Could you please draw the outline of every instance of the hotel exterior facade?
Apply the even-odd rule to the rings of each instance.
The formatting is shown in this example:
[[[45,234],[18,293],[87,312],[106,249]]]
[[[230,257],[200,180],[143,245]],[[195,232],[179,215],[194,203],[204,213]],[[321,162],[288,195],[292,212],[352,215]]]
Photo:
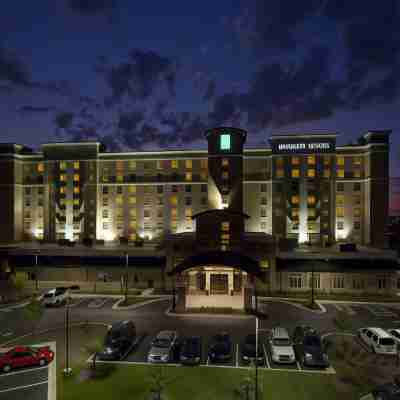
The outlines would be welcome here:
[[[256,263],[247,271],[250,275],[268,280],[271,288],[300,289],[309,287],[289,279],[290,271],[278,274],[279,254],[290,254],[296,244],[309,243],[328,253],[333,244],[350,242],[376,249],[383,248],[385,243],[384,231],[388,215],[389,177],[389,131],[371,131],[360,137],[357,144],[336,147],[336,134],[273,135],[270,139],[270,147],[244,148],[247,132],[237,128],[221,127],[206,131],[208,150],[149,151],[117,153],[107,152],[102,143],[92,142],[43,144],[41,152],[34,153],[20,144],[0,144],[1,243],[15,244],[38,240],[53,242],[63,239],[78,242],[88,239],[113,243],[124,237],[132,246],[132,255],[141,250],[133,246],[140,240],[155,246],[162,242],[168,271],[178,273],[187,293],[199,285],[207,292],[211,284],[207,264],[217,261],[226,266],[223,259],[235,254],[252,258],[243,263]],[[243,270],[239,278],[232,272],[226,279],[220,274],[215,274],[214,287],[245,290],[241,275],[248,274]],[[200,272],[193,265],[184,267],[189,258],[208,253],[215,256],[199,261],[206,280],[200,277],[182,280],[181,274],[188,276]],[[389,281],[395,279],[393,271],[387,274]],[[398,286],[385,283],[385,288]]]

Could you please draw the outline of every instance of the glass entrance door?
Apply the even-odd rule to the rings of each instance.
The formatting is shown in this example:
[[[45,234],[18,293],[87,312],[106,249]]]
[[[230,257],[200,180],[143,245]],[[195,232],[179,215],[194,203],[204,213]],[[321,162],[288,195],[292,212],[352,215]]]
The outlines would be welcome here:
[[[228,281],[228,274],[211,274],[210,277],[210,294],[228,294],[228,288],[229,290]]]

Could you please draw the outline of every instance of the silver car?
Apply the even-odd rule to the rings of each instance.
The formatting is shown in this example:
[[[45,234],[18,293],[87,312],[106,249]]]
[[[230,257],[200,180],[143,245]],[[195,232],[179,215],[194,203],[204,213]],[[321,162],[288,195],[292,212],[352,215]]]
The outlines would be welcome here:
[[[50,290],[43,295],[42,300],[42,304],[45,306],[59,306],[66,303],[69,293],[68,289],[63,287],[59,287],[54,289]]]
[[[178,335],[176,331],[162,331],[157,334],[155,339],[151,342],[151,346],[147,358],[148,362],[153,363],[168,363],[172,358],[173,349],[177,342]]]

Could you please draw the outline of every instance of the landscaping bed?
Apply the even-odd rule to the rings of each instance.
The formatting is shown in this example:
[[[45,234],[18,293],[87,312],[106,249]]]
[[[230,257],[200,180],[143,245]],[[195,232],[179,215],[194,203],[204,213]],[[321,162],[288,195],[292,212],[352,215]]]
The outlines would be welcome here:
[[[234,309],[229,307],[222,307],[218,308],[214,307],[202,307],[200,308],[187,308],[185,312],[186,313],[194,313],[215,314],[233,314],[246,315],[247,313],[246,311]]]

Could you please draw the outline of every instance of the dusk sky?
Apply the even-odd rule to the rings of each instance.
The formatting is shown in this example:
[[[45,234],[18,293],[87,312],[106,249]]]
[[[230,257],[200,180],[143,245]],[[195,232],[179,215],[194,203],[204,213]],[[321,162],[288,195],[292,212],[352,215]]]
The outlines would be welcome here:
[[[338,144],[348,144],[370,129],[392,129],[391,176],[400,176],[400,140],[399,135],[400,83],[398,77],[400,62],[400,12],[397,0],[303,0],[183,1],[81,0],[6,1],[0,15],[0,85],[1,141],[22,143],[35,147],[47,141],[101,139],[110,151],[131,149],[204,148],[203,130],[219,125],[234,125],[249,131],[247,146],[266,145],[271,133],[338,132]]]

